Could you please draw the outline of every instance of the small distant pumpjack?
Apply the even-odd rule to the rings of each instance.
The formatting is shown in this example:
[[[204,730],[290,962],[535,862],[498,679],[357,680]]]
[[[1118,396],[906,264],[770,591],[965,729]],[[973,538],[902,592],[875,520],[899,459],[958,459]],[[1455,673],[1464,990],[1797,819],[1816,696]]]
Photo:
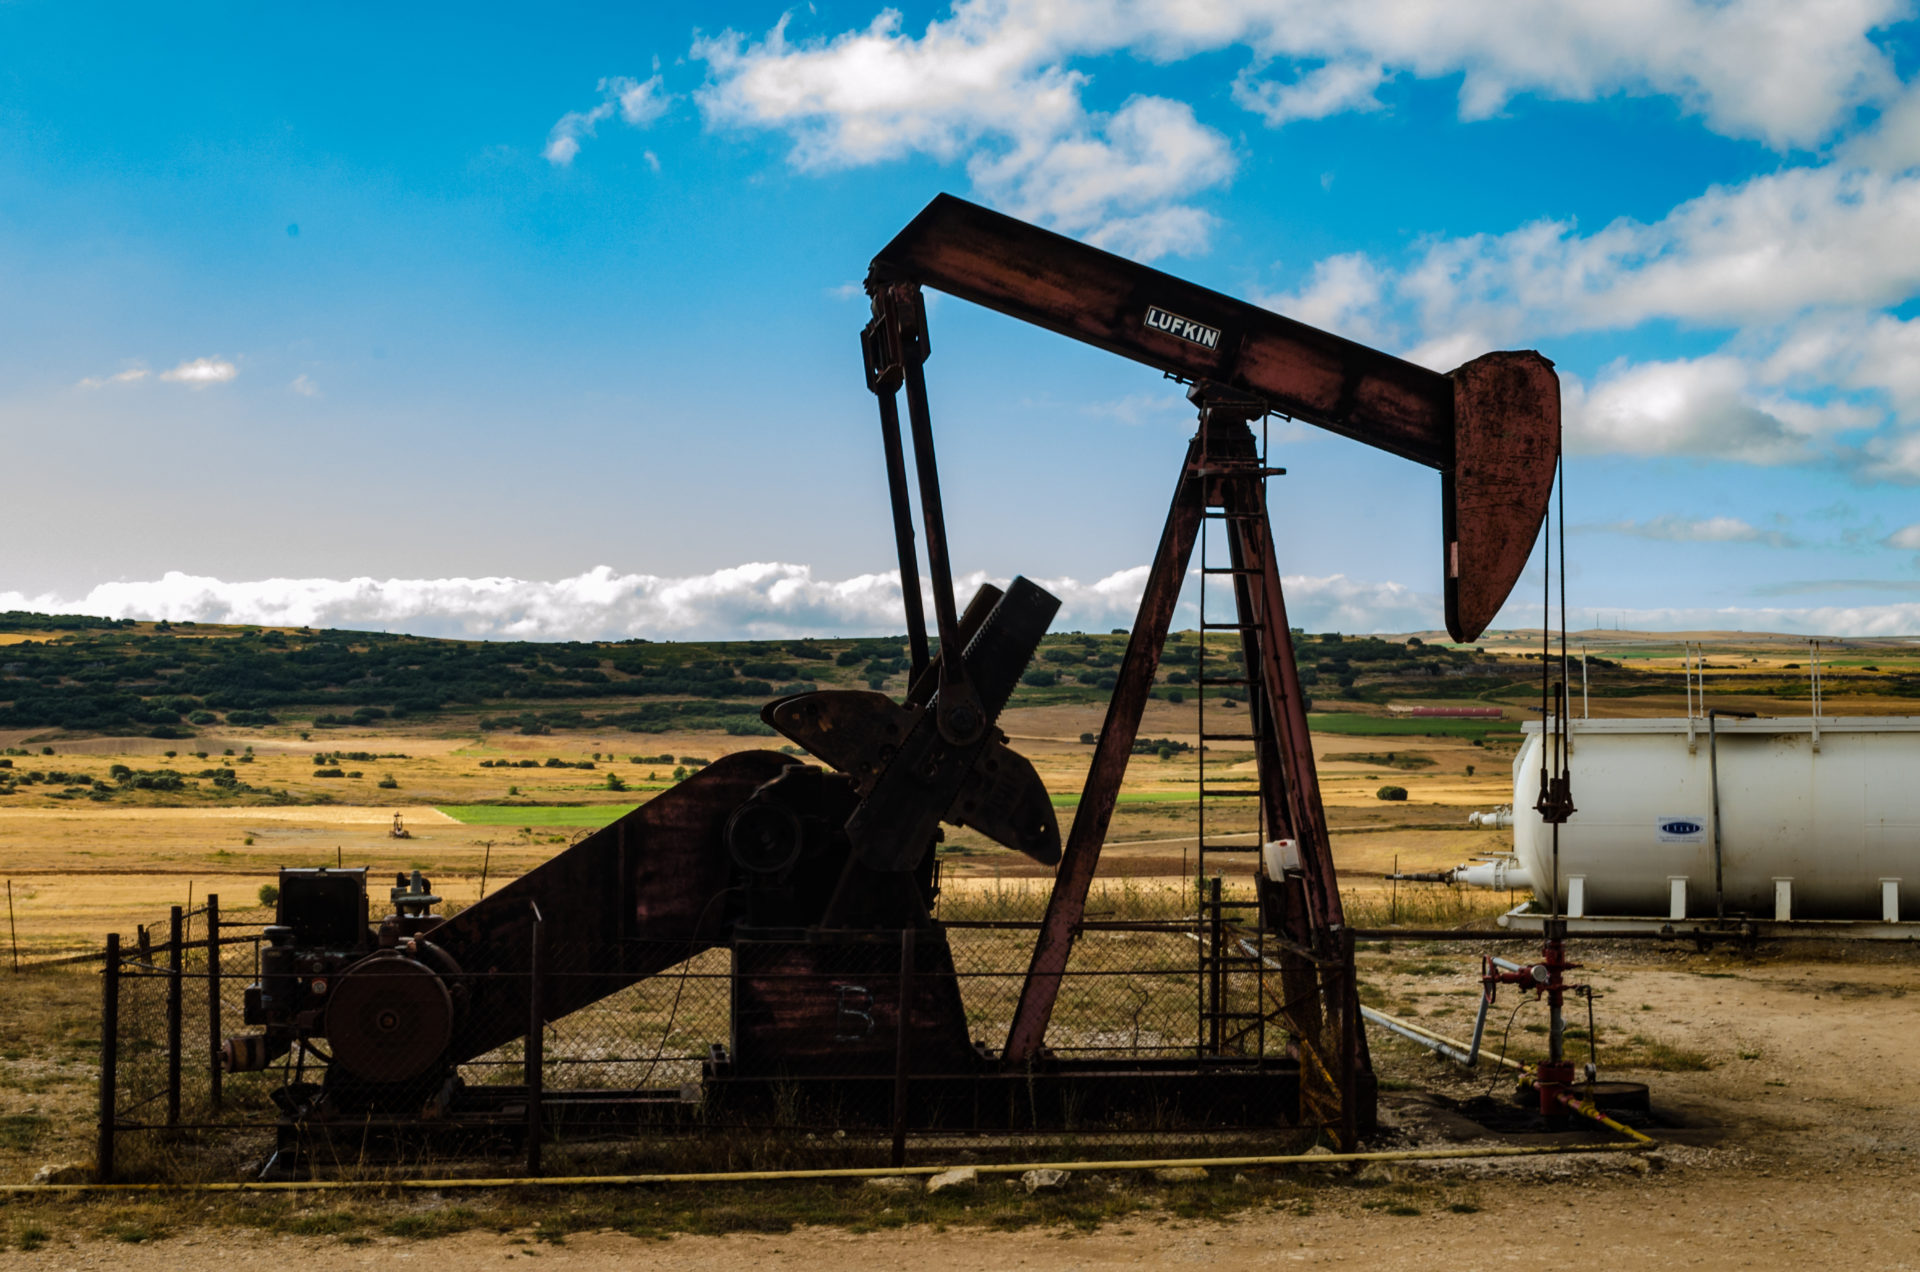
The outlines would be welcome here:
[[[395,811],[392,822],[389,833],[390,838],[399,839],[408,839],[412,838],[411,832],[404,826],[401,813]]]

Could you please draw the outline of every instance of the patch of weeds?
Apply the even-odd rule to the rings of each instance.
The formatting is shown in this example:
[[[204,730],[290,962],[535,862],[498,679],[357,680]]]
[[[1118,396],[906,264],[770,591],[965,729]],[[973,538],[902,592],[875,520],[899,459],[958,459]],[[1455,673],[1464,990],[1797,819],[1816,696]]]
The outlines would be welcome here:
[[[165,1231],[141,1221],[116,1220],[104,1225],[99,1232],[102,1237],[130,1244],[138,1244],[165,1236]]]
[[[41,1248],[50,1240],[47,1230],[36,1225],[29,1224],[17,1229],[14,1239],[21,1250],[31,1252]]]
[[[1667,1043],[1636,1033],[1629,1040],[1637,1054],[1622,1059],[1616,1052],[1615,1063],[1623,1066],[1664,1071],[1703,1071],[1713,1068],[1713,1062],[1705,1053]]]
[[[282,1226],[282,1231],[296,1236],[339,1236],[350,1232],[361,1226],[361,1220],[353,1214],[342,1211],[295,1216]]]
[[[1393,1203],[1384,1207],[1384,1213],[1396,1216],[1417,1216],[1423,1213],[1419,1208],[1405,1203]]]
[[[30,1151],[40,1137],[50,1126],[50,1118],[35,1114],[12,1114],[0,1117],[0,1148],[18,1152]]]
[[[1462,1214],[1470,1214],[1479,1213],[1480,1207],[1473,1203],[1456,1201],[1449,1204],[1446,1209],[1451,1213]]]
[[[382,1229],[385,1235],[408,1239],[421,1239],[451,1235],[466,1231],[481,1224],[481,1216],[468,1206],[455,1206],[420,1214],[399,1216],[387,1222]]]
[[[1738,1058],[1747,1061],[1757,1060],[1761,1058],[1762,1053],[1756,1049],[1750,1050],[1744,1049],[1737,1052]]]

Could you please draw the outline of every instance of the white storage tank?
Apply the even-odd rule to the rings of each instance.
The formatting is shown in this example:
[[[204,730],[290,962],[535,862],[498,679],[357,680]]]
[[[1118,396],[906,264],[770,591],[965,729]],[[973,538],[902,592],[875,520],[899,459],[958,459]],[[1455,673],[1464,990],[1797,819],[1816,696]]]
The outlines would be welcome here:
[[[1718,718],[1710,728],[1706,718],[1571,720],[1569,765],[1575,813],[1559,830],[1559,909],[1575,916],[1711,917],[1718,912],[1768,919],[1836,919],[1886,921],[1920,917],[1920,717]],[[1542,906],[1551,905],[1551,830],[1534,810],[1540,788],[1541,723],[1529,721],[1514,766],[1514,848]],[[1719,824],[1715,826],[1713,777],[1716,748]],[[1716,828],[1721,882],[1716,886]]]

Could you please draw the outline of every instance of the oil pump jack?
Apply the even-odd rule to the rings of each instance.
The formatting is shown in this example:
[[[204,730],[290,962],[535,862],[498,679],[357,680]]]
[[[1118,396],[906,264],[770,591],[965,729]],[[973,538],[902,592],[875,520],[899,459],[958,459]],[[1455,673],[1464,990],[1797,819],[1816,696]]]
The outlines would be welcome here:
[[[844,1120],[929,1126],[1046,1127],[1148,1101],[1200,1124],[1318,1125],[1346,1146],[1371,1119],[1373,1089],[1343,917],[1267,510],[1267,467],[1250,425],[1273,413],[1320,426],[1440,472],[1446,625],[1454,640],[1474,640],[1500,607],[1525,564],[1547,506],[1559,448],[1559,389],[1549,361],[1534,352],[1490,353],[1443,375],[944,194],[933,201],[871,263],[872,319],[861,333],[868,385],[877,398],[913,672],[903,701],[875,692],[824,690],[772,701],[762,718],[828,767],[769,750],[733,753],[452,918],[435,917],[426,880],[398,880],[390,918],[369,924],[364,871],[287,870],[246,1017],[260,1032],[228,1041],[227,1066],[256,1070],[330,1047],[320,1082],[295,1073],[276,1097],[291,1127],[387,1115],[455,1117],[481,1097],[457,1079],[459,1066],[711,948],[731,952],[731,1036],[713,1047],[698,1095],[711,1108],[750,1107],[780,1085],[830,1087]],[[1129,358],[1185,383],[1198,416],[1066,843],[1040,777],[995,726],[1060,603],[1025,577],[955,602],[923,363],[928,355],[926,286]],[[1209,518],[1222,522],[1230,563],[1216,568],[1236,600],[1233,622],[1212,624],[1243,656],[1230,684],[1246,697],[1264,844],[1255,847],[1261,923],[1281,967],[1258,1012],[1284,1025],[1285,1048],[1229,1055],[1216,1034],[1184,1059],[1074,1060],[1050,1052],[1046,1034],[1197,536]],[[971,828],[1058,871],[1005,1038],[974,1039],[944,927],[932,917],[940,822]],[[923,610],[906,445],[909,438],[934,612],[931,632]]]

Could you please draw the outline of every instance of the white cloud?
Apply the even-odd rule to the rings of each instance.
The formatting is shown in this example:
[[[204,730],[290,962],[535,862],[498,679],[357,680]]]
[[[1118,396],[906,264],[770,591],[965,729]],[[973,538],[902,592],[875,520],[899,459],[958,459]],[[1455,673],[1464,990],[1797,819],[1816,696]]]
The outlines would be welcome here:
[[[306,373],[300,373],[288,386],[291,391],[303,397],[316,398],[322,396],[321,391],[316,383]]]
[[[820,580],[804,565],[756,562],[689,578],[618,573],[605,565],[570,578],[544,582],[501,577],[425,579],[276,579],[236,582],[172,571],[152,581],[103,584],[78,597],[0,592],[0,608],[122,617],[399,631],[425,635],[489,639],[738,639],[890,633],[904,631],[897,574],[876,572],[839,581]],[[1766,630],[1835,635],[1896,635],[1920,632],[1920,602],[1872,606],[1796,608],[1740,607],[1604,610],[1608,624],[1651,630]],[[1285,577],[1290,620],[1309,630],[1355,633],[1435,630],[1440,624],[1440,598],[1393,582],[1372,582],[1334,575]],[[1053,629],[1101,631],[1130,627],[1147,574],[1144,564],[1086,584],[1070,578],[1036,580],[1064,601]],[[1500,615],[1503,627],[1538,626],[1537,603],[1522,598]],[[988,577],[976,572],[955,581],[963,596]],[[1198,617],[1191,605],[1182,605],[1175,625],[1191,626]]]
[[[1178,201],[1183,195],[1220,184],[1231,176],[1235,164],[1224,137],[1198,123],[1190,106],[1162,98],[1136,97],[1091,127],[1044,138],[1025,138],[1003,154],[977,156],[968,166],[976,187],[1009,212],[1083,237],[1110,250],[1149,260],[1169,253],[1194,251],[1205,243],[1212,217]]]
[[[229,382],[237,377],[238,369],[232,362],[216,357],[202,357],[182,362],[158,377],[164,381],[186,384],[194,388],[204,388],[211,385]]]
[[[1589,389],[1576,381],[1563,385],[1563,416],[1567,449],[1573,453],[1621,453],[1637,455],[1691,455],[1763,464],[1785,464],[1811,457],[1811,437],[1750,401],[1751,369],[1739,359],[1715,355],[1695,360],[1614,365]]]
[[[1347,253],[1325,258],[1316,263],[1305,286],[1293,294],[1254,298],[1256,302],[1298,320],[1367,343],[1382,343],[1389,338],[1390,322],[1385,321],[1384,302],[1392,277],[1363,253]]]
[[[1579,606],[1569,613],[1569,626],[1577,629],[1593,615],[1606,627],[1628,630],[1679,632],[1775,632],[1838,637],[1890,637],[1920,635],[1920,603],[1910,602],[1878,605],[1806,607],[1802,608],[1730,606],[1641,609]],[[1537,597],[1531,614],[1511,603],[1496,620],[1501,627],[1540,627]]]
[[[1628,520],[1581,528],[1664,542],[1761,543],[1776,547],[1791,546],[1791,538],[1777,531],[1764,531],[1739,518],[1724,516],[1697,519],[1668,515],[1663,515],[1642,521]]]
[[[565,113],[552,127],[542,154],[552,165],[568,167],[580,151],[582,138],[595,136],[598,125],[618,113],[623,122],[635,127],[647,128],[667,111],[672,99],[664,90],[662,76],[656,74],[643,82],[627,77],[608,77],[599,81],[597,88],[603,99],[589,110]],[[658,162],[647,152],[651,166],[658,171]]]
[[[544,582],[501,577],[424,579],[318,578],[233,581],[172,571],[153,581],[104,583],[77,597],[0,592],[0,608],[135,618],[400,631],[418,634],[493,639],[757,638],[898,632],[904,629],[898,574],[890,571],[836,581],[818,580],[807,566],[783,563],[754,563],[689,577],[621,574],[604,565],[570,578]],[[1368,583],[1338,576],[1286,578],[1293,622],[1347,631],[1426,629],[1438,622],[1439,600],[1394,583]],[[1037,580],[1064,602],[1054,628],[1100,631],[1131,626],[1148,571],[1144,564],[1086,584],[1071,578]],[[989,577],[977,571],[955,581],[962,597]],[[1190,624],[1198,618],[1189,604],[1178,620]]]
[[[1883,540],[1884,545],[1903,550],[1920,551],[1920,523],[1913,523],[1895,530]]]
[[[1627,329],[1657,318],[1707,326],[1757,327],[1788,320],[1814,308],[1886,306],[1900,302],[1920,288],[1920,238],[1909,229],[1920,217],[1920,175],[1898,176],[1830,165],[1787,169],[1705,192],[1651,224],[1624,218],[1586,235],[1572,221],[1538,221],[1502,234],[1479,234],[1427,242],[1407,269],[1386,275],[1369,302],[1369,319],[1384,329],[1400,322],[1412,337],[1468,328],[1490,343],[1582,331]]]
[[[1277,127],[1298,119],[1322,119],[1338,113],[1372,111],[1384,107],[1375,94],[1386,79],[1385,68],[1376,61],[1360,60],[1329,62],[1287,83],[1256,79],[1251,73],[1243,73],[1233,84],[1233,99],[1237,104],[1261,116],[1268,125]]]
[[[141,381],[149,375],[148,371],[141,367],[131,367],[105,377],[86,377],[78,382],[76,387],[92,389],[112,383],[126,384]]]
[[[1618,94],[1669,96],[1728,136],[1759,138],[1775,148],[1810,147],[1833,135],[1860,109],[1893,99],[1899,80],[1872,33],[1905,12],[1907,0],[1641,0],[1627,7],[1590,0],[1460,0],[1440,6],[1425,0],[1211,0],[1204,4],[1146,3],[1142,0],[957,0],[948,14],[912,34],[898,9],[884,8],[863,28],[794,39],[790,12],[756,43],[736,31],[696,41],[691,54],[708,65],[710,82],[696,95],[711,124],[782,131],[792,138],[792,161],[802,169],[838,168],[926,154],[944,162],[965,158],[983,195],[1072,231],[1105,236],[1142,257],[1193,245],[1206,213],[1190,201],[1227,179],[1233,166],[1223,137],[1184,114],[1177,146],[1184,177],[1147,196],[1137,188],[1152,181],[1169,152],[1128,137],[1126,111],[1104,120],[1082,100],[1094,73],[1082,64],[1123,52],[1153,63],[1243,47],[1252,60],[1234,82],[1234,100],[1273,125],[1381,106],[1376,92],[1394,74],[1461,79],[1459,114],[1472,120],[1496,113],[1518,94],[1582,101]],[[1096,169],[1155,205],[1129,207],[1050,198],[1050,172],[1078,164]],[[550,143],[549,158],[567,163],[594,121],[582,115]],[[1181,104],[1146,96],[1166,116]]]
[[[789,43],[785,18],[757,45],[734,33],[696,43],[694,55],[708,62],[714,78],[698,97],[710,121],[727,126],[786,130],[793,138],[792,163],[804,169],[840,168],[927,154],[944,161],[963,158],[979,195],[1011,212],[1141,259],[1204,248],[1213,218],[1187,200],[1230,179],[1236,164],[1223,135],[1199,123],[1190,105],[1160,97],[1136,96],[1108,115],[1088,111],[1081,98],[1086,76],[1044,61],[1060,51],[1048,15],[1035,12],[989,12],[979,4],[961,4],[947,22],[933,22],[919,39],[902,33],[900,14],[888,9],[865,28],[823,40]]]

